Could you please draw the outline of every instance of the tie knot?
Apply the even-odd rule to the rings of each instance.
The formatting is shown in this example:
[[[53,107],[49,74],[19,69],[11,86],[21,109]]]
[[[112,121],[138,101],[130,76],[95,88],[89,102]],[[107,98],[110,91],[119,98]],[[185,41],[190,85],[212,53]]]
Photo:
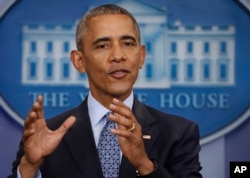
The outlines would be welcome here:
[[[104,115],[103,119],[104,118],[106,122],[105,127],[108,128],[115,128],[115,123],[109,119],[109,115],[113,113],[112,112],[108,112]]]
[[[110,111],[108,112],[103,116],[106,117],[108,119],[110,114],[112,114],[114,113]]]

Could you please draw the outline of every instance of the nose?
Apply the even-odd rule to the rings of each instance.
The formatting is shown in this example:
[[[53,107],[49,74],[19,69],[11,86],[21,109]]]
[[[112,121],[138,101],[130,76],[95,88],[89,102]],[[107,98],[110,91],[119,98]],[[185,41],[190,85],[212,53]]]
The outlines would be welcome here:
[[[124,54],[121,46],[119,45],[113,45],[112,49],[111,62],[120,62],[125,60],[126,59],[125,54]]]

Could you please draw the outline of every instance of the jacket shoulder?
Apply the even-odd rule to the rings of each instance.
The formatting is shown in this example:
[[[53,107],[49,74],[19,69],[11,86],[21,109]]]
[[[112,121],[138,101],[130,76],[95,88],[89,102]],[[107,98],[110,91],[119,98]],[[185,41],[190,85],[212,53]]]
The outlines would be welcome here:
[[[161,131],[162,130],[167,130],[173,133],[178,133],[182,134],[186,132],[190,131],[194,132],[199,133],[199,131],[198,124],[195,122],[191,120],[179,115],[171,114],[164,112],[161,111],[150,106],[146,106],[148,105],[145,106],[150,114],[154,117],[157,124]]]

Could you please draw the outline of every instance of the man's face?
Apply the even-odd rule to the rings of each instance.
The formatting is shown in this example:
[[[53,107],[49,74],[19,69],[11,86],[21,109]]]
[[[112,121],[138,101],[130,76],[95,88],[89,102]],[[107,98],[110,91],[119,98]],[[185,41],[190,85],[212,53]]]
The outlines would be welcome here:
[[[83,40],[83,64],[88,75],[89,82],[91,91],[94,97],[97,97],[101,95],[107,95],[122,99],[126,98],[131,93],[133,85],[136,80],[138,73],[144,62],[145,54],[145,47],[140,45],[138,35],[133,24],[131,19],[125,15],[103,15],[92,18],[89,22],[89,25]]]

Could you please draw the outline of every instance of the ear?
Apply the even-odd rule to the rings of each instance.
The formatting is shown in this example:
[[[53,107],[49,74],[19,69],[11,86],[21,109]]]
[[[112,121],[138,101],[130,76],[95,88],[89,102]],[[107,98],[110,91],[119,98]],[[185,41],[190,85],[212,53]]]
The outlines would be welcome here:
[[[76,50],[72,50],[70,55],[71,61],[78,72],[83,73],[85,72],[85,64],[83,56],[81,51]]]
[[[146,49],[144,45],[143,44],[140,48],[140,59],[139,68],[141,69],[143,67],[146,55]]]

